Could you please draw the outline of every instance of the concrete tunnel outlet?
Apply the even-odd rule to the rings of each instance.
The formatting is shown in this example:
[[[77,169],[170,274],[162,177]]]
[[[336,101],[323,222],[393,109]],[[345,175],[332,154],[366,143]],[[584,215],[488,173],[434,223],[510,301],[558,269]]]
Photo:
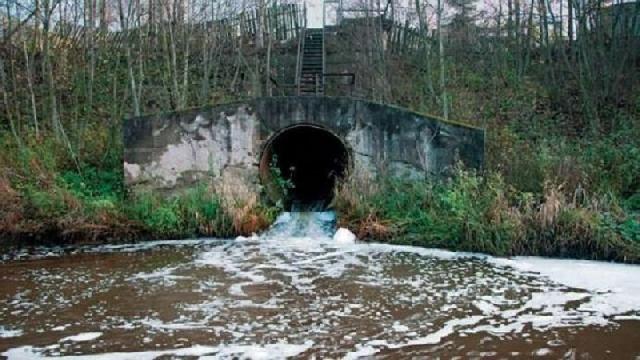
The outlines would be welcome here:
[[[322,127],[308,124],[299,124],[281,130],[272,136],[267,142],[263,150],[260,160],[260,178],[270,198],[275,201],[282,201],[287,208],[326,208],[334,197],[334,192],[337,182],[346,175],[349,165],[349,152],[346,144],[337,136],[330,131]]]
[[[468,168],[481,169],[484,161],[485,132],[481,129],[444,121],[428,115],[416,113],[397,107],[344,97],[298,96],[257,98],[238,103],[223,104],[169,113],[156,114],[126,119],[123,129],[125,185],[133,192],[156,191],[164,196],[179,193],[201,181],[223,182],[231,179],[237,185],[239,197],[256,198],[263,190],[271,200],[280,201],[289,210],[297,210],[296,204],[327,207],[333,199],[337,182],[348,174],[355,173],[364,176],[386,173],[390,176],[425,176],[433,179],[447,175],[452,167],[462,161]],[[282,180],[290,181],[292,188],[282,192]],[[308,206],[299,210],[314,210],[318,208]]]

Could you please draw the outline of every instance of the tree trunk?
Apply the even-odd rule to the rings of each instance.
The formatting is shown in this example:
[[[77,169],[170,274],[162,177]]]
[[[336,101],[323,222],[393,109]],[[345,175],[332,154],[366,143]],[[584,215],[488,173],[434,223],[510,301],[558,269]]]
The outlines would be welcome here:
[[[33,119],[33,123],[36,137],[39,137],[39,125],[37,113],[37,106],[35,92],[34,93],[31,65],[29,59],[30,58],[27,49],[27,45],[25,40],[23,46],[25,61],[27,83],[30,96],[32,117]]]
[[[574,26],[573,13],[574,15],[573,6],[573,0],[567,0],[568,6],[567,12],[568,22],[568,48],[571,53],[574,35]],[[572,56],[570,54],[570,60]]]
[[[442,4],[442,0],[437,0],[437,26],[439,49],[440,77],[441,96],[442,100],[443,114],[444,121],[448,120],[448,100],[447,98],[445,70],[444,53],[442,26],[441,22],[443,9]]]
[[[120,17],[120,21],[124,35],[124,41],[128,72],[130,86],[131,88],[131,93],[133,104],[133,108],[135,116],[140,116],[140,106],[137,89],[133,66],[133,61],[131,51],[131,47],[128,29],[130,19],[132,15],[132,2],[130,2],[128,7],[127,16],[125,17],[122,0],[118,0],[118,5]]]

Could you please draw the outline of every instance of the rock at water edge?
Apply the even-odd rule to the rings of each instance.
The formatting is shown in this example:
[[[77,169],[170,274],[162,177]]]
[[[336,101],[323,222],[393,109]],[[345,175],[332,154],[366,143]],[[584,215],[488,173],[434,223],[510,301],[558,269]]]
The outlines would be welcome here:
[[[355,234],[354,234],[349,230],[345,228],[341,228],[336,231],[336,232],[333,237],[333,240],[339,243],[346,244],[350,244],[355,242],[356,238]]]

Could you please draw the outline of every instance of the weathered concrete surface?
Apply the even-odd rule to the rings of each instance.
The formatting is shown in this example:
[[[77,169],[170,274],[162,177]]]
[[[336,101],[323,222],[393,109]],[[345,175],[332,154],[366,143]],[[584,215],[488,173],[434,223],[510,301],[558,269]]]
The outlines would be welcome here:
[[[259,183],[259,166],[261,153],[271,137],[289,127],[300,124],[309,124],[321,127],[341,138],[350,153],[351,172],[374,173],[381,170],[418,175],[436,176],[446,171],[459,160],[474,168],[481,168],[484,156],[484,130],[445,122],[440,120],[394,107],[348,98],[314,97],[269,97],[250,101],[136,118],[125,121],[124,130],[125,155],[124,159],[125,181],[128,186],[174,191],[184,188],[201,179],[212,177],[216,179],[228,178],[257,190]]]

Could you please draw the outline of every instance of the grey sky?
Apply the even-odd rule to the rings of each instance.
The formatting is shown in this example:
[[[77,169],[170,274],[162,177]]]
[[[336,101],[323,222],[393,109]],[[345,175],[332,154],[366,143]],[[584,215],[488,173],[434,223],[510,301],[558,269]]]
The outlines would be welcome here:
[[[324,0],[306,0],[307,5],[308,9],[307,16],[308,26],[312,28],[317,28],[322,27],[323,17],[322,11],[323,7],[322,4]]]

